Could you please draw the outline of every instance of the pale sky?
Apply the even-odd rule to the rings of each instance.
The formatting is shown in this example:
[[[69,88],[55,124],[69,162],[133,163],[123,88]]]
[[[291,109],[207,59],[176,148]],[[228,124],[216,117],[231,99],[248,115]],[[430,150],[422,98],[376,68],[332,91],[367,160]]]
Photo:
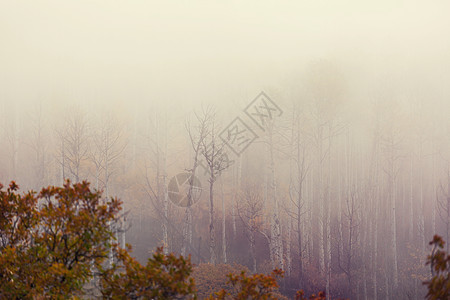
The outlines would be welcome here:
[[[324,59],[332,61],[350,78],[362,78],[383,77],[385,73],[418,74],[431,81],[449,79],[450,55],[450,5],[448,1],[213,1],[46,1],[0,0],[0,96],[8,101],[34,101],[38,99],[52,99],[58,101],[98,102],[163,101],[196,105],[200,102],[219,102],[250,98],[264,88],[282,89],[286,85],[293,85],[312,61]]]

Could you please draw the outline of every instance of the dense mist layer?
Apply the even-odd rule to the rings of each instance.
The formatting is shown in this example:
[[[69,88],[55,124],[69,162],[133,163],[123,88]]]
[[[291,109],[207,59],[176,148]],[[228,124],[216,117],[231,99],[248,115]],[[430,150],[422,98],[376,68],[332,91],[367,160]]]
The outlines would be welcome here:
[[[281,292],[290,297],[300,288],[312,292],[323,290],[333,298],[370,299],[420,299],[425,293],[422,282],[431,276],[425,261],[430,242],[435,232],[450,240],[450,23],[448,2],[384,1],[365,3],[358,1],[225,1],[126,1],[0,1],[0,182],[5,184],[14,179],[24,190],[62,184],[66,178],[75,181],[87,180],[107,196],[120,196],[128,213],[118,233],[119,241],[133,244],[135,256],[144,261],[157,246],[185,255],[191,254],[194,263],[237,263],[254,272],[267,272],[278,266],[285,271]],[[174,201],[172,180],[180,173],[188,174],[187,188]],[[230,146],[237,121],[246,130],[240,146]]]

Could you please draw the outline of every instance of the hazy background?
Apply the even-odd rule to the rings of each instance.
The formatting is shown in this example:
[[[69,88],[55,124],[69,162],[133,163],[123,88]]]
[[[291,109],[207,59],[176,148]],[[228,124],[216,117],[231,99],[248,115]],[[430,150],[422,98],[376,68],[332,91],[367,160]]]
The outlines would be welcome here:
[[[213,261],[210,249],[214,249],[218,263],[237,264],[259,272],[268,272],[272,267],[281,266],[287,271],[280,291],[289,297],[300,287],[311,293],[324,290],[334,297],[353,298],[357,295],[370,299],[420,299],[426,293],[422,283],[431,274],[425,266],[428,243],[436,232],[450,240],[450,1],[65,1],[0,1],[0,183],[16,180],[23,190],[61,183],[66,178],[90,181],[93,186],[122,199],[131,227],[120,234],[120,243],[130,242],[138,259],[144,261],[157,246],[186,255],[190,253],[196,265]],[[190,210],[171,204],[166,195],[168,181],[175,175],[193,167],[193,153],[186,128],[196,133],[198,123],[194,116],[208,107],[216,111],[217,131],[243,112],[244,107],[264,90],[284,112],[271,126],[271,131],[257,131],[259,137],[230,168],[224,171],[214,186],[214,211],[209,210],[208,176],[198,174],[204,188],[201,199]],[[249,199],[257,199],[259,209],[252,218],[242,218],[250,209]],[[215,245],[211,247],[211,231],[216,233]],[[248,231],[250,223],[259,225],[252,233]],[[212,231],[210,213],[216,218]],[[199,289],[209,285],[198,280]],[[248,238],[251,233],[254,237],[252,246]]]
[[[158,102],[182,104],[186,109],[193,109],[202,102],[219,104],[252,99],[261,89],[276,88],[282,93],[287,93],[286,89],[302,85],[302,76],[310,63],[323,59],[333,62],[345,75],[351,91],[355,92],[362,88],[366,91],[381,79],[409,86],[423,81],[439,89],[448,89],[450,58],[450,4],[446,1],[187,1],[2,1],[0,8],[0,96],[10,102],[27,103],[42,99],[63,103],[74,102],[86,104],[97,103],[101,105]]]

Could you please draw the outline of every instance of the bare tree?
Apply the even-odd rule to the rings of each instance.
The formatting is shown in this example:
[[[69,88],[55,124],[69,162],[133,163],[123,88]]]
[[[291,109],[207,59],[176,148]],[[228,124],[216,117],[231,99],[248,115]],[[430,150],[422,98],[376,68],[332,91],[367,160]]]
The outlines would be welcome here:
[[[299,265],[298,272],[298,277],[300,289],[303,287],[303,272],[304,250],[305,252],[303,241],[303,223],[305,223],[303,216],[305,212],[304,205],[304,186],[309,167],[307,160],[307,139],[305,135],[302,131],[302,117],[299,110],[294,108],[291,129],[291,159],[292,163],[290,165],[292,170],[290,176],[289,197],[294,206],[294,210],[295,212],[293,218],[296,219],[297,244],[298,248],[298,261]],[[290,233],[290,223],[288,229]],[[289,215],[290,209],[287,210]]]
[[[188,245],[191,245],[192,241],[192,210],[191,206],[193,203],[194,179],[202,157],[203,148],[204,142],[208,133],[208,128],[211,118],[210,109],[204,109],[201,114],[195,113],[196,123],[197,124],[193,125],[190,119],[186,119],[185,127],[188,133],[190,142],[193,152],[193,161],[192,168],[186,170],[191,174],[189,181],[189,188],[187,198],[188,198],[188,202],[185,213],[183,224],[183,234],[181,254],[186,256],[186,250]]]
[[[387,198],[388,202],[387,204],[389,221],[390,249],[391,256],[392,282],[394,290],[398,287],[398,261],[397,238],[397,195],[398,175],[400,171],[399,160],[401,156],[400,151],[401,141],[398,129],[395,123],[389,123],[385,122],[384,134],[381,135],[382,142],[381,146],[384,153],[385,162],[383,170],[386,176]],[[398,112],[394,101],[386,106],[385,117],[389,120],[394,120],[398,118]],[[390,291],[386,286],[386,292]]]
[[[150,152],[148,156],[150,160],[152,169],[156,170],[155,178],[156,192],[156,204],[163,215],[161,222],[162,230],[163,252],[168,253],[170,248],[169,245],[168,229],[169,215],[168,187],[167,186],[167,149],[168,143],[167,136],[168,132],[167,123],[167,115],[162,118],[160,113],[156,113],[153,115],[149,116],[148,131],[145,135],[147,142],[146,152]],[[151,179],[147,177],[146,181],[149,186]],[[148,172],[146,172],[146,176],[148,176]]]
[[[350,296],[353,297],[354,295],[354,285],[355,287],[353,270],[354,266],[354,261],[357,254],[356,246],[358,243],[358,231],[357,229],[360,224],[361,220],[359,215],[360,209],[359,197],[357,191],[353,188],[349,196],[345,200],[345,210],[344,215],[346,220],[345,225],[346,229],[346,242],[344,242],[344,251],[343,253],[344,257],[338,259],[340,269],[346,274],[347,280],[350,292]]]
[[[36,111],[30,117],[31,124],[32,128],[32,136],[30,140],[29,145],[33,152],[34,159],[33,168],[34,180],[33,184],[34,188],[38,189],[45,185],[47,178],[50,159],[48,153],[49,143],[48,138],[46,134],[46,124],[42,108],[42,103],[39,103]]]
[[[240,192],[239,199],[237,203],[237,212],[240,219],[246,229],[246,235],[249,240],[250,244],[250,251],[252,262],[252,272],[257,273],[257,261],[255,243],[256,234],[262,231],[263,209],[263,198],[261,194],[261,189],[259,185],[249,183],[245,186],[244,190]]]
[[[93,128],[92,143],[89,154],[91,162],[95,165],[95,176],[97,189],[103,189],[105,199],[109,197],[109,192],[111,184],[111,179],[117,170],[117,164],[126,146],[126,144],[124,140],[122,127],[118,120],[110,113],[106,113],[98,118],[97,119],[97,126]],[[116,236],[116,240],[121,240],[124,245],[125,243],[125,235],[127,230],[126,215],[120,217],[117,222],[110,224],[111,227]],[[109,257],[110,264],[114,262],[113,252],[110,250]]]
[[[275,166],[275,157],[278,151],[275,145],[276,143],[275,139],[276,131],[274,119],[268,119],[265,123],[265,139],[267,167],[266,182],[266,198],[265,209],[269,211],[270,227],[270,238],[268,239],[269,245],[270,256],[273,268],[279,268],[284,270],[283,247],[282,232],[280,216],[280,197],[277,191],[277,186]]]
[[[214,264],[216,263],[215,242],[215,232],[214,209],[214,185],[218,177],[222,171],[229,167],[229,160],[226,152],[225,151],[225,145],[218,136],[218,130],[215,118],[215,114],[211,111],[205,113],[208,115],[203,119],[208,119],[207,126],[207,133],[201,144],[201,153],[205,161],[206,169],[208,173],[209,191],[209,239],[210,259],[210,263]]]
[[[126,145],[123,128],[119,120],[110,113],[106,113],[98,118],[97,119],[97,124],[93,128],[91,137],[92,141],[92,148],[90,146],[89,157],[95,168],[95,176],[97,189],[104,189],[104,194],[107,198],[109,194],[111,180],[117,171],[118,163],[125,149]]]
[[[83,168],[83,164],[89,159],[88,145],[89,141],[87,120],[82,110],[76,107],[66,112],[63,122],[59,128],[56,128],[56,132],[59,146],[57,158],[61,168],[62,181],[68,178],[75,182],[79,182],[85,175]]]
[[[223,185],[223,180],[220,181],[221,196],[221,200],[222,208],[221,206],[222,214],[222,251],[223,263],[227,264],[227,249],[226,230],[226,216],[225,201]]]
[[[440,217],[445,226],[445,231],[446,241],[450,241],[450,167],[447,173],[447,188],[445,188],[442,184],[440,185],[441,197],[438,197],[438,209]],[[447,246],[446,244],[447,250],[446,248],[448,254],[449,253],[450,247],[450,243],[447,242]]]
[[[5,118],[3,118],[3,125],[5,138],[7,145],[6,147],[7,151],[6,155],[8,156],[9,168],[10,180],[17,180],[18,172],[19,153],[20,137],[20,129],[19,114],[17,113],[15,105],[13,104]]]
[[[318,232],[316,241],[319,254],[319,271],[325,276],[326,282],[326,291],[327,299],[330,299],[331,263],[331,230],[330,226],[331,214],[330,206],[331,194],[331,171],[332,159],[331,154],[333,142],[333,138],[337,135],[341,128],[340,124],[336,122],[337,113],[343,98],[344,88],[343,76],[333,64],[325,61],[320,61],[311,66],[308,76],[308,86],[313,104],[311,113],[314,119],[314,123],[313,140],[316,148],[315,159],[316,163],[315,168],[316,172],[315,185],[315,205],[314,209],[319,216],[318,221],[314,225],[318,227]],[[326,164],[328,161],[328,176],[327,176]]]

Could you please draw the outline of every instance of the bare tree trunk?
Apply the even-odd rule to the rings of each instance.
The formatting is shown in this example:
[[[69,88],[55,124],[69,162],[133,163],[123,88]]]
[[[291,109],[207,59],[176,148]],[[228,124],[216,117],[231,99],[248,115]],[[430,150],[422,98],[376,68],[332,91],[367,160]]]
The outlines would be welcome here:
[[[410,200],[408,214],[409,214],[408,223],[409,224],[408,229],[409,240],[412,242],[413,241],[414,229],[414,222],[413,220],[414,216],[413,209],[414,205],[413,186],[413,153],[411,150],[410,165]]]
[[[191,245],[192,239],[192,211],[190,206],[185,209],[185,213],[183,223],[183,238],[182,242],[181,255],[186,257],[187,253],[187,249],[188,245]]]
[[[308,233],[309,241],[310,252],[309,261],[310,264],[313,264],[314,256],[314,249],[315,251],[313,224],[313,216],[314,206],[313,202],[315,198],[314,197],[314,183],[313,176],[309,176],[309,198],[308,222],[310,224]]]
[[[65,148],[64,141],[62,138],[61,143],[61,168],[62,184],[64,184],[66,178],[65,167],[65,155],[64,150]],[[97,190],[98,188],[98,183],[97,185]]]
[[[269,145],[269,162],[270,192],[271,190],[270,197],[273,202],[272,227],[272,235],[271,239],[273,243],[274,258],[278,267],[284,270],[283,249],[281,231],[281,224],[279,214],[279,202],[277,193],[276,189],[275,170],[273,136],[273,123],[268,129]]]
[[[441,218],[443,219],[445,225],[446,235],[446,249],[447,253],[449,253],[450,247],[450,164],[447,176],[447,191],[446,195],[443,188],[442,188],[444,195],[443,194],[444,199],[440,203]]]
[[[302,230],[301,213],[302,215],[301,205],[298,205],[297,210],[297,216],[298,214],[297,223],[298,244],[298,257],[299,267],[298,274],[300,285],[300,290],[303,286],[303,253],[302,234]],[[301,195],[302,191],[300,186],[298,194],[299,200],[301,199]],[[300,201],[298,201],[298,204],[300,204]]]
[[[392,192],[392,228],[391,227],[392,235],[392,244],[393,266],[393,284],[394,288],[398,288],[398,270],[397,249],[397,235],[396,230],[397,232],[396,217],[396,198],[395,193],[396,191],[395,186],[396,188],[395,182],[391,183],[393,187],[391,192]]]
[[[425,233],[424,212],[424,197],[423,176],[423,170],[420,169],[423,168],[422,160],[423,158],[423,147],[421,139],[419,142],[419,163],[420,161],[419,168],[419,178],[420,182],[419,185],[420,191],[419,200],[419,206],[418,215],[419,213],[418,224],[419,238],[421,250],[423,252],[425,252],[426,247],[425,246]]]
[[[372,195],[372,207],[373,215],[372,224],[373,230],[372,239],[373,239],[372,246],[373,247],[372,270],[373,299],[378,300],[378,283],[377,279],[378,259],[378,219],[380,206],[379,203],[380,196],[379,173],[379,159],[378,132],[375,133],[373,152],[372,157],[373,167],[373,184],[371,181],[371,184],[374,195]]]
[[[292,270],[291,263],[291,227],[292,227],[291,223],[291,219],[288,215],[287,228],[287,232],[286,251],[286,271],[287,277],[290,277],[291,275],[291,268]]]
[[[168,193],[166,180],[167,176],[166,166],[167,164],[167,119],[164,120],[164,125],[160,126],[159,117],[156,117],[156,127],[155,125],[156,143],[155,147],[156,149],[156,167],[157,171],[156,175],[157,189],[158,201],[158,205],[162,208],[163,216],[164,216],[161,224],[162,228],[163,244],[163,250],[165,254],[169,254],[168,227]]]
[[[435,139],[433,136],[432,145],[432,172],[431,181],[432,189],[432,193],[435,197],[437,195],[436,180],[436,150]],[[436,229],[436,200],[438,199],[433,198],[431,205],[432,207],[432,234],[434,234],[437,232]]]
[[[265,181],[264,188],[263,207],[264,211],[268,209],[269,198],[272,200],[272,192],[273,184],[271,175],[270,154],[270,145],[268,142],[267,146],[267,150],[264,156],[264,166],[269,162],[267,170],[268,171],[263,173],[265,177],[264,180]],[[264,221],[269,223],[270,231],[266,238],[268,242],[269,250],[269,255],[272,267],[274,270],[277,266],[277,260],[275,243],[275,237],[274,220],[273,213],[269,213],[268,218]]]
[[[318,140],[318,164],[317,169],[318,175],[317,186],[316,190],[318,195],[317,196],[317,204],[319,207],[319,224],[318,239],[319,243],[318,247],[319,251],[319,267],[321,274],[325,274],[325,263],[324,226],[325,218],[324,214],[323,183],[323,152],[322,148],[323,140],[323,133],[322,135],[323,128],[319,126]]]
[[[18,167],[17,167],[19,159],[18,160],[19,148],[19,114],[17,114],[15,105],[13,102],[11,110],[8,114],[10,118],[6,123],[5,133],[7,138],[10,150],[10,155],[9,159],[10,163],[10,170],[12,178],[9,180],[18,180],[18,172],[17,174]]]
[[[210,262],[211,264],[215,264],[216,262],[215,245],[215,239],[214,218],[214,195],[213,191],[214,185],[214,181],[210,179],[209,186],[209,233],[210,241],[209,245],[210,255]],[[214,170],[211,166],[210,170],[213,175]]]
[[[386,300],[388,300],[390,299],[390,295],[389,290],[390,289],[388,273],[389,267],[388,261],[389,260],[385,259],[385,268],[384,272],[385,278],[385,294]]]
[[[237,159],[237,168],[236,181],[235,185],[236,189],[234,193],[232,205],[232,220],[233,236],[235,239],[236,235],[236,214],[235,210],[236,202],[236,198],[237,194],[240,190],[241,179],[242,169],[242,159],[240,155]]]
[[[331,278],[331,260],[332,256],[331,249],[331,230],[330,226],[331,214],[331,208],[330,204],[331,200],[331,185],[332,165],[331,160],[332,162],[332,157],[331,153],[332,149],[332,124],[330,121],[328,129],[329,138],[328,136],[328,166],[327,189],[327,198],[324,202],[324,209],[326,212],[326,218],[325,222],[326,230],[326,238],[325,242],[326,246],[326,269],[327,273],[326,282],[326,295],[327,299],[331,299],[331,288],[330,284]]]
[[[367,294],[367,262],[369,258],[367,254],[368,251],[366,247],[367,243],[367,237],[369,229],[367,225],[367,217],[364,217],[362,211],[360,213],[360,220],[364,220],[362,226],[362,231],[363,236],[361,240],[360,246],[361,252],[362,250],[363,268],[363,276],[362,280],[363,290],[363,296],[365,300],[367,300],[368,295]]]
[[[373,207],[374,214],[373,219],[373,249],[372,270],[372,278],[373,290],[374,300],[378,299],[378,295],[377,274],[377,268],[378,266],[377,262],[378,258],[378,206],[377,202],[378,198],[378,192],[377,192],[375,197],[374,198],[372,207]],[[375,189],[378,190],[378,187]]]
[[[348,166],[349,162],[345,160],[345,175],[338,179],[338,233],[338,259],[340,264],[340,261],[343,257],[344,253],[343,248],[343,214],[342,199],[343,199],[342,195],[344,192],[342,187],[344,184],[344,180],[348,180]],[[338,159],[338,165],[337,170],[341,170],[340,169],[339,163],[340,159]],[[347,155],[345,155],[345,159],[347,159]],[[347,145],[346,142],[345,145]]]
[[[124,250],[126,246],[126,220],[123,220],[123,229],[121,237],[121,246]]]
[[[398,285],[398,264],[397,241],[397,176],[398,172],[397,161],[399,157],[397,152],[398,142],[395,137],[394,128],[390,127],[386,133],[384,149],[386,153],[386,160],[387,162],[385,170],[384,169],[387,179],[387,196],[388,203],[387,203],[389,223],[389,243],[390,265],[389,263],[392,285],[392,293],[394,296]]]
[[[227,261],[227,252],[226,233],[226,219],[225,206],[225,202],[223,188],[223,182],[221,179],[221,186],[222,214],[222,251],[223,261],[226,265]]]
[[[255,274],[257,271],[257,262],[256,257],[255,240],[255,230],[252,228],[250,231],[250,244],[252,260],[252,272]]]
[[[164,246],[163,250],[165,254],[169,254],[169,250],[168,229],[168,216],[169,218],[168,211],[168,193],[166,181],[166,176],[164,175],[162,180],[163,190],[163,210],[164,218],[162,223],[163,241]]]
[[[232,222],[233,238],[236,238],[236,233],[237,229],[236,224],[236,211],[235,207],[236,203],[236,196],[233,196],[232,205],[232,209],[231,214]]]

